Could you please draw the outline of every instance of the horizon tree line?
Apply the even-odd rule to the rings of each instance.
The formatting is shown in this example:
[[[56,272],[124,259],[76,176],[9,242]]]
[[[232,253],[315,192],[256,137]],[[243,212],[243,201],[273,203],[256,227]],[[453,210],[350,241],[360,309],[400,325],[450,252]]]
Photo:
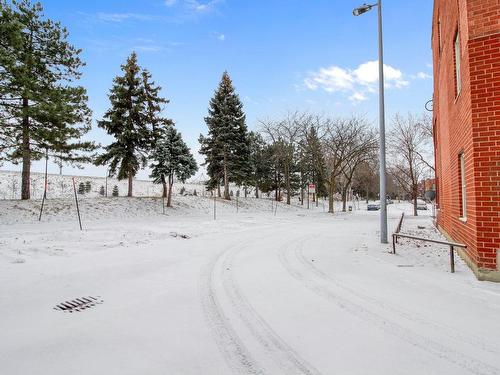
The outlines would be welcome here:
[[[96,124],[115,139],[104,148],[92,141],[82,141],[82,137],[91,129],[91,113],[85,88],[77,85],[84,63],[79,56],[82,51],[69,43],[67,30],[58,23],[45,18],[41,4],[26,0],[0,1],[0,121],[0,159],[22,164],[21,199],[30,199],[30,163],[50,155],[62,169],[63,162],[80,167],[84,162],[108,166],[110,176],[128,180],[128,197],[133,196],[133,180],[138,171],[150,165],[153,182],[163,185],[163,195],[170,207],[172,186],[175,179],[184,182],[196,173],[198,168],[191,152],[176,129],[173,121],[163,114],[169,101],[161,95],[161,87],[156,85],[149,71],[139,66],[136,53],[132,52],[121,68],[121,74],[114,78],[109,94],[110,107]],[[309,183],[317,185],[313,200],[328,196],[328,211],[333,213],[335,197],[341,197],[344,212],[350,190],[366,197],[374,196],[378,173],[377,157],[378,135],[369,122],[359,116],[332,118],[299,111],[290,111],[280,118],[261,120],[257,131],[248,131],[243,105],[226,70],[209,102],[208,113],[204,120],[208,132],[199,136],[200,150],[208,176],[206,188],[227,200],[231,199],[229,185],[233,183],[243,188],[246,196],[249,190],[254,190],[255,197],[274,193],[274,199],[281,200],[284,194],[289,205],[292,197],[298,195],[302,203]],[[434,169],[428,151],[433,132],[429,117],[406,116],[396,115],[388,139],[389,152],[388,175],[395,191],[409,196],[416,203],[419,180]]]

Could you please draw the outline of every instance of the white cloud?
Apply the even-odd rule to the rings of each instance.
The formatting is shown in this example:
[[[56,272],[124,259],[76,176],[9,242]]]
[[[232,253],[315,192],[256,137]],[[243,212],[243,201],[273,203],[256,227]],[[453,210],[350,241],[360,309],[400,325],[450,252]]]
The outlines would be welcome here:
[[[368,99],[366,95],[361,92],[354,92],[350,97],[349,95],[349,100],[353,102],[358,102],[365,101]]]
[[[367,94],[377,92],[377,87],[379,74],[378,69],[378,61],[369,61],[361,64],[356,69],[345,69],[337,66],[333,66],[326,68],[321,68],[317,71],[312,73],[304,80],[304,84],[307,89],[312,90],[322,89],[328,93],[339,92],[350,93],[349,100],[356,102],[364,101],[368,99]],[[385,87],[389,89],[393,88],[400,89],[410,84],[405,79],[403,74],[400,70],[388,65],[384,64],[384,77]]]
[[[216,32],[215,31],[214,35],[216,39],[222,42],[225,41],[226,37],[225,34]]]
[[[104,13],[100,12],[98,13],[97,14],[97,18],[102,21],[109,22],[122,22],[126,20],[135,20],[146,21],[151,20],[155,17],[150,15],[145,14],[133,13]]]
[[[165,4],[167,7],[171,7],[175,5],[177,2],[177,0],[165,0]]]
[[[352,75],[349,71],[336,66],[332,66],[328,68],[321,68],[319,71],[312,74],[304,82],[307,88],[311,90],[315,90],[321,88],[328,92],[343,91],[352,89],[354,81]]]
[[[188,8],[196,12],[207,12],[213,10],[213,8],[219,3],[223,1],[221,0],[212,0],[204,2],[197,0],[184,0],[185,3]]]
[[[432,77],[433,76],[424,72],[420,72],[418,73],[417,74],[417,78],[422,79],[431,79]]]

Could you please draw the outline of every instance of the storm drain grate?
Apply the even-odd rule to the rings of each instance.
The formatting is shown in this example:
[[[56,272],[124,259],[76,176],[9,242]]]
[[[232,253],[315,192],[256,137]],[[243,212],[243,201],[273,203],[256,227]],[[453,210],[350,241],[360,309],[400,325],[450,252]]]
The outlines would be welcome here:
[[[60,303],[53,308],[56,310],[73,313],[74,311],[78,312],[90,308],[98,304],[103,303],[103,300],[98,297],[87,296],[89,297],[83,297],[74,299],[70,301],[67,301]]]

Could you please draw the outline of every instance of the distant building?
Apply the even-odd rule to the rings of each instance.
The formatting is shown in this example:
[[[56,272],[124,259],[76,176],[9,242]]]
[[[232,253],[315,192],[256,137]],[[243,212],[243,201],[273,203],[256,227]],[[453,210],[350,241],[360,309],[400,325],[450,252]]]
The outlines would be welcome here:
[[[435,191],[436,189],[436,180],[433,178],[428,178],[426,179],[421,181],[418,185],[418,196],[422,198],[426,198],[425,194],[429,191]]]
[[[434,135],[438,214],[437,222],[441,230],[451,238],[467,245],[467,249],[461,253],[478,278],[483,280],[500,281],[499,257],[500,243],[500,0],[435,0],[432,30],[432,40],[434,75]]]

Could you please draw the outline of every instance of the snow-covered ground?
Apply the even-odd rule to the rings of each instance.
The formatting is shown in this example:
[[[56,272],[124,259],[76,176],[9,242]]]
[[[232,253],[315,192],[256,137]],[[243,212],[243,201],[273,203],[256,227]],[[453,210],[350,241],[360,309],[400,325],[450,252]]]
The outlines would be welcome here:
[[[390,246],[378,244],[378,212],[357,211],[332,215],[323,212],[322,206],[309,210],[279,204],[276,212],[269,200],[245,199],[229,203],[217,202],[217,220],[213,220],[213,200],[201,197],[176,197],[175,207],[163,215],[159,198],[85,199],[81,206],[84,230],[80,232],[71,199],[49,200],[42,222],[37,221],[39,202],[0,201],[0,374],[229,374],[500,374],[500,285],[478,281],[459,258],[454,275],[449,272],[448,248],[401,240],[396,255],[389,254]],[[439,237],[427,212],[417,218],[406,216],[402,232]],[[104,302],[79,312],[70,313],[53,309],[59,303],[90,295]],[[410,214],[411,206],[404,203],[389,205],[389,227],[392,232],[403,210]]]

